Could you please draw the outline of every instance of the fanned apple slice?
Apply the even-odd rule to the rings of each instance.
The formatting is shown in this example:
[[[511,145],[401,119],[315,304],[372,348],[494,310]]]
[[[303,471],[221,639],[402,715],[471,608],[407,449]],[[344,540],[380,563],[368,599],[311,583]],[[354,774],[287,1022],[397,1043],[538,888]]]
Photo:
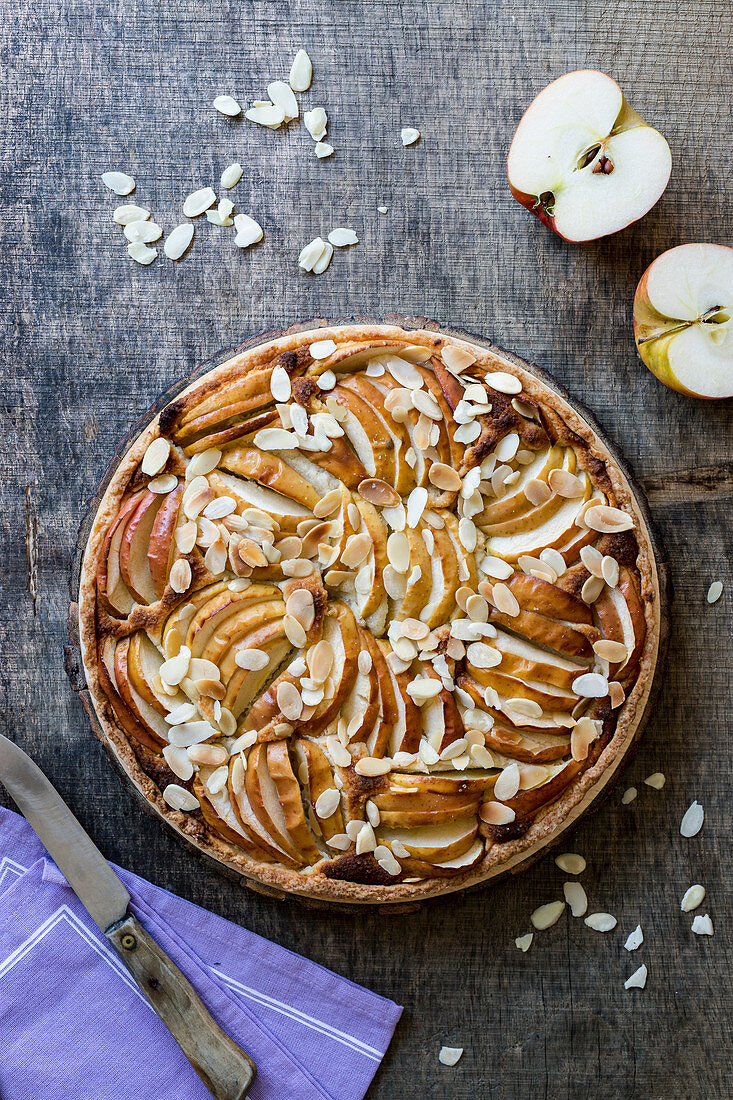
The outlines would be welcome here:
[[[623,633],[623,640],[629,655],[619,671],[626,673],[636,670],[643,649],[646,632],[646,619],[633,574],[627,567],[621,567],[617,588],[607,590],[609,598],[617,613]]]
[[[163,744],[158,735],[151,730],[131,712],[124,702],[119,691],[116,678],[115,661],[117,642],[113,639],[108,637],[101,642],[99,648],[99,672],[100,686],[110,704],[117,724],[135,740],[156,754],[160,754]]]
[[[282,811],[286,835],[291,838],[305,862],[312,864],[317,862],[321,857],[304,814],[300,787],[293,771],[288,749],[288,742],[282,740],[268,743],[266,747],[266,762]]]
[[[179,520],[184,487],[180,483],[175,489],[164,496],[155,516],[150,533],[147,552],[148,565],[156,597],[160,599],[163,595],[167,584],[170,568],[177,553],[174,542],[175,531]]]
[[[250,800],[247,781],[248,765],[244,760],[242,753],[237,753],[230,761],[227,787],[232,807],[241,827],[252,843],[260,848],[274,859],[293,869],[299,868],[303,862],[288,840],[287,846],[280,843],[280,839],[261,820]],[[262,749],[262,759],[265,760],[264,746],[256,746],[257,750]],[[262,808],[266,823],[271,820]]]
[[[533,506],[525,494],[525,488],[530,481],[540,481],[546,484],[550,472],[562,466],[564,454],[562,446],[556,444],[545,448],[536,453],[531,463],[519,467],[520,475],[519,480],[500,498],[488,498],[483,511],[475,519],[476,523],[485,528],[508,521],[531,511]]]
[[[533,764],[556,761],[568,755],[570,751],[570,733],[565,736],[539,732],[520,732],[515,729],[496,724],[484,735],[487,747],[515,760]]]
[[[514,631],[526,638],[541,645],[578,659],[592,659],[592,646],[587,635],[572,627],[529,611],[521,611],[514,616],[502,612],[492,606],[489,615],[490,623],[497,624]],[[595,639],[599,636],[597,629],[591,636]]]
[[[238,446],[227,449],[222,458],[218,468],[243,479],[256,482],[303,506],[310,513],[318,502],[321,494],[288,463],[289,452],[283,452],[283,458],[253,446]],[[211,487],[216,487],[215,482],[210,479]]]
[[[214,471],[208,476],[209,484],[218,496],[230,496],[236,501],[238,514],[250,508],[255,508],[267,513],[276,520],[282,533],[294,533],[301,520],[312,518],[312,512],[308,507],[298,501],[289,498],[252,480],[247,480],[225,472]]]
[[[315,813],[315,806],[322,794],[336,789],[333,771],[326,755],[317,743],[309,739],[301,738],[292,741],[292,751],[299,765],[299,777],[302,785],[307,793],[307,799],[324,840],[328,843],[333,836],[344,833],[344,825],[342,810],[340,800],[329,817],[318,817]]]
[[[399,622],[409,618],[418,618],[429,599],[432,587],[432,562],[426,548],[421,526],[417,528],[406,528],[405,533],[409,544],[410,560],[406,590],[399,607],[395,609],[393,618]]]
[[[378,477],[392,484],[394,480],[394,459],[393,440],[382,419],[362,397],[351,380],[351,385],[338,383],[329,395],[343,411],[341,425],[354,450],[370,477]]]
[[[351,390],[360,397],[380,423],[389,440],[387,451],[375,457],[375,469],[382,468],[382,472],[375,475],[391,484],[400,495],[407,495],[414,485],[414,476],[411,468],[405,459],[405,455],[411,444],[409,435],[401,424],[395,421],[383,408],[382,396],[369,379],[362,374],[357,374],[342,381],[342,388]]]
[[[525,530],[518,530],[511,534],[503,535],[494,535],[487,538],[486,549],[488,553],[513,563],[522,555],[537,556],[544,548],[555,548],[560,544],[567,542],[573,533],[573,529],[580,510],[591,495],[590,481],[586,478],[587,484],[584,496],[580,498],[552,498],[553,508],[545,520],[537,525],[533,524]]]
[[[440,408],[444,418],[439,422],[441,434],[437,448],[440,461],[450,466],[456,470],[460,469],[464,458],[464,446],[455,442],[454,435],[456,426],[453,419],[451,407],[435,374],[434,369],[430,369],[426,366],[418,366],[418,371],[423,378],[425,388]]]
[[[465,736],[465,729],[453,693],[443,688],[437,696],[427,702],[422,708],[423,735],[434,750],[440,753],[451,744]],[[425,671],[431,679],[440,680],[430,666],[425,665]]]
[[[357,662],[360,649],[359,632],[353,612],[342,601],[335,601],[329,605],[323,621],[323,639],[328,642],[333,653],[333,665],[325,685],[324,699],[307,723],[307,728],[303,731],[314,738],[339,717],[341,709],[353,686],[357,673]]]
[[[410,875],[418,877],[439,877],[447,878],[465,873],[475,867],[483,857],[486,845],[482,839],[477,839],[466,852],[461,855],[445,861],[432,863],[412,858],[404,858],[400,860],[403,870]]]
[[[268,862],[276,858],[272,852],[268,852],[253,842],[251,833],[244,829],[233,807],[228,785],[214,795],[206,785],[215,768],[203,765],[193,780],[193,792],[199,800],[202,815],[209,826],[224,839],[238,848],[243,850],[253,858]]]
[[[479,693],[488,686],[493,688],[503,700],[520,697],[538,703],[543,709],[561,711],[559,710],[571,711],[578,702],[578,697],[573,691],[565,691],[547,682],[527,680],[523,681],[506,673],[499,668],[474,670],[474,675],[481,675],[481,685],[476,685]]]
[[[248,632],[257,627],[260,611],[266,611],[273,604],[280,609],[281,616],[285,614],[284,603],[279,589],[273,585],[251,584],[242,591],[233,590],[227,585],[196,610],[189,622],[184,643],[190,647],[194,656],[201,656],[215,634],[222,638],[238,633]]]
[[[374,731],[380,712],[380,698],[378,681],[372,672],[362,673],[357,665],[357,670],[351,691],[342,704],[341,715],[347,724],[348,743],[352,744],[361,742],[366,743]],[[359,631],[359,652],[369,651],[368,634],[364,631]]]
[[[467,586],[475,590],[478,584],[478,578],[475,554],[466,550],[459,536],[459,521],[453,513],[441,511],[441,515],[445,522],[445,528],[453,543],[458,562],[463,564],[463,571],[459,566],[457,576],[459,584]]]
[[[502,660],[498,670],[523,680],[546,682],[567,691],[571,690],[573,681],[583,672],[588,671],[589,667],[587,663],[579,664],[561,656],[557,653],[551,653],[532,644],[525,639],[498,629],[496,638],[491,640],[491,645],[502,653]],[[471,668],[471,673],[480,683],[482,670]]]
[[[137,692],[133,685],[128,666],[128,654],[130,641],[129,637],[120,640],[116,646],[114,658],[115,686],[126,707],[160,747],[165,746],[168,742],[169,727],[161,713]]]
[[[473,769],[457,773],[411,773],[403,771],[393,771],[389,777],[391,791],[415,791],[459,797],[469,800],[480,800],[487,790],[492,789],[496,777],[486,770]]]
[[[387,533],[383,522],[375,506],[358,496],[354,501],[362,519],[362,528],[370,537],[372,548],[370,556],[371,572],[371,586],[365,593],[359,608],[360,614],[365,621],[378,612],[382,607],[386,615],[386,595],[383,580],[384,569],[388,565],[387,548]]]
[[[534,814],[541,808],[556,800],[569,784],[587,765],[588,761],[576,761],[572,759],[565,764],[549,765],[550,769],[557,768],[551,774],[549,779],[541,784],[526,790],[521,790],[512,798],[505,800],[504,804],[514,810],[517,819],[522,819]],[[489,835],[493,835],[491,831],[492,827],[488,825]]]
[[[147,493],[147,489],[142,489],[124,502],[114,522],[109,529],[100,552],[97,569],[97,589],[102,605],[113,615],[127,615],[135,605],[135,598],[128,588],[120,571],[120,551],[122,539],[128,522]]]
[[[390,757],[397,752],[416,753],[419,748],[422,730],[422,719],[420,708],[416,705],[407,691],[407,687],[413,677],[408,673],[395,673],[387,659],[392,650],[388,642],[379,638],[378,643],[385,659],[385,664],[391,680],[393,697],[397,712],[397,717],[393,725],[390,740]]]
[[[433,539],[433,552],[430,556],[432,586],[419,614],[419,619],[431,628],[447,622],[455,611],[455,595],[461,584],[456,546],[448,528],[429,528]]]
[[[159,672],[164,658],[144,631],[137,631],[130,636],[127,657],[127,669],[132,685],[140,695],[144,699],[163,716],[188,700],[181,690],[172,696],[162,690]]]
[[[500,522],[480,523],[488,537],[509,536],[547,525],[561,508],[563,504],[568,498],[561,497],[550,489],[550,495],[544,503],[534,505],[522,492],[514,510],[506,519]],[[574,473],[576,465],[574,452],[569,448],[561,451],[562,459],[560,465],[551,467],[569,473]],[[587,478],[584,473],[581,479],[587,483]],[[520,504],[523,496],[525,504]],[[554,451],[561,448],[553,448]]]
[[[479,822],[475,816],[455,820],[443,826],[426,826],[409,829],[380,827],[377,831],[378,842],[389,845],[395,840],[406,849],[411,857],[430,862],[440,862],[461,856],[473,845]]]
[[[302,864],[308,861],[301,852],[288,832],[287,824],[288,820],[281,804],[277,787],[270,773],[267,758],[267,744],[255,744],[248,754],[245,782],[246,793],[253,811],[266,834],[297,863]]]
[[[377,641],[370,632],[367,632],[367,647],[372,660],[372,668],[370,674],[378,685],[379,691],[379,718],[367,740],[367,748],[370,756],[380,758],[388,754],[393,729],[399,718],[399,711],[395,695],[395,687],[383,653]]]
[[[164,499],[162,495],[148,492],[142,499],[128,520],[120,544],[119,563],[123,580],[137,601],[144,604],[151,604],[156,601],[157,595],[150,569],[148,554],[152,529],[158,512]]]

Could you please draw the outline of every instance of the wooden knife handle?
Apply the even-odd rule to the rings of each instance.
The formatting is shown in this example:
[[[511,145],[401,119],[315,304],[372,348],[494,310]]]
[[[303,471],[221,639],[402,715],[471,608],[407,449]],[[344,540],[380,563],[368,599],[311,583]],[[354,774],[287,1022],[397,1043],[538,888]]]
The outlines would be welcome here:
[[[105,933],[155,1011],[165,1025],[196,1072],[216,1100],[239,1100],[246,1095],[255,1078],[256,1068],[253,1060],[231,1040],[212,1018],[191,984],[134,916],[129,914]]]

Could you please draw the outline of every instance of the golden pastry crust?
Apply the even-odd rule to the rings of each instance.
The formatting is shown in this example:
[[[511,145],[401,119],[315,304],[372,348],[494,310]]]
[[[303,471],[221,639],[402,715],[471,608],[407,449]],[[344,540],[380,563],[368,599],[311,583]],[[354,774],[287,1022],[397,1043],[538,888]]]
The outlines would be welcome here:
[[[493,879],[551,845],[608,784],[635,739],[648,701],[659,652],[661,593],[645,512],[616,459],[587,422],[553,388],[509,355],[439,331],[366,324],[299,330],[244,350],[192,383],[145,427],[119,463],[100,501],[84,555],[79,596],[79,628],[84,668],[101,738],[149,805],[195,847],[256,884],[299,896],[349,903],[394,903],[427,898]],[[185,514],[186,467],[213,448],[222,452],[201,499],[234,499],[249,533],[260,528],[252,510],[272,500],[279,540],[289,554],[305,518],[338,558],[301,577],[284,574],[280,562],[237,558],[233,543],[250,535],[231,531],[226,568],[199,543],[183,554],[170,533],[193,521]],[[164,757],[166,696],[157,667],[191,636],[190,621],[214,639],[196,651],[219,660],[221,687],[211,684],[208,664],[185,694],[198,708],[193,720],[214,723],[208,744],[228,745],[251,730],[254,742],[229,758],[225,787],[210,777],[219,765],[203,763],[190,779],[174,775]],[[408,528],[411,570],[405,589],[384,589],[389,527],[383,508],[362,497],[357,486],[377,476],[408,502],[415,488],[428,488],[427,516]],[[567,559],[564,568],[531,544],[574,500],[621,510],[634,520],[633,531],[602,532],[571,524],[551,529]],[[276,450],[286,403],[346,427],[344,436],[331,432],[329,449]],[[439,463],[465,474],[481,465],[482,511],[474,511],[479,545],[474,552],[464,498],[432,483],[428,471]],[[487,655],[452,637],[454,621],[468,622],[466,589],[488,604]],[[159,435],[173,442],[164,470],[174,488],[150,493],[140,462]],[[343,645],[339,684],[319,684],[297,661],[326,639],[336,663]],[[572,684],[585,672],[623,683],[624,702],[612,708],[608,695],[581,703]],[[605,667],[591,647],[602,639],[624,638],[626,659]],[[172,809],[162,792],[171,782],[199,796],[194,812]],[[419,709],[405,689],[409,683],[442,678],[438,694]],[[239,669],[236,644],[269,654],[263,673]],[[456,408],[467,384],[485,385],[487,412]],[[430,644],[406,660],[423,639],[405,641],[397,622],[430,625]],[[171,567],[180,556],[191,565],[191,583],[182,595],[171,588]],[[237,709],[251,679],[253,694],[235,715],[236,730],[221,730],[216,703]],[[343,485],[343,505],[316,524],[317,501]],[[290,398],[276,403],[270,392],[273,366],[289,380]],[[480,568],[486,554],[511,564],[510,575],[500,580]],[[425,349],[426,363],[411,363],[421,352],[406,352],[407,368],[377,370],[405,348]],[[207,597],[201,625],[179,614],[199,593]],[[412,467],[402,459],[416,432],[427,444]],[[285,603],[303,616],[303,633],[284,623]],[[289,723],[282,712],[287,702],[307,709]],[[336,386],[321,390],[317,379],[328,370],[336,374]],[[205,544],[219,520],[216,505],[202,537]],[[430,589],[414,567],[416,561],[432,572]],[[352,577],[366,561],[366,572],[360,593]],[[338,791],[338,807],[322,819],[313,807],[330,809]],[[593,581],[585,563],[614,582]],[[417,377],[422,397],[404,398]],[[351,764],[337,763],[350,743]],[[519,686],[523,710],[512,710]]]

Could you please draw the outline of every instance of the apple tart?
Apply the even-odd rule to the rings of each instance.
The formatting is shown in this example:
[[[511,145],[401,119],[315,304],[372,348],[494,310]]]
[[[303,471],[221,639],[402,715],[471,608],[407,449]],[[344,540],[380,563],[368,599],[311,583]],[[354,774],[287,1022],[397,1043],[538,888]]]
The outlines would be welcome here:
[[[117,465],[96,509],[83,561],[79,605],[82,656],[100,735],[149,803],[193,844],[261,887],[338,901],[379,903],[426,897],[490,879],[536,854],[583,811],[612,777],[638,730],[646,706],[659,647],[659,582],[643,507],[615,458],[589,423],[539,374],[507,354],[435,330],[355,325],[298,331],[249,347],[197,379],[152,419]]]

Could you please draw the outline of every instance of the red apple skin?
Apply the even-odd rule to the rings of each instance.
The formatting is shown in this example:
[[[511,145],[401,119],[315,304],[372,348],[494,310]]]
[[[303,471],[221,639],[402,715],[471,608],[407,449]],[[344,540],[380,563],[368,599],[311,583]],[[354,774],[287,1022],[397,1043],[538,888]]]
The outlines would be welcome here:
[[[183,493],[183,486],[179,485],[173,492],[167,495],[158,511],[152,528],[147,557],[155,591],[159,598],[163,596],[168,576],[172,540],[178,518],[180,504]]]
[[[513,187],[509,180],[509,187],[513,196],[517,201],[534,215],[547,227],[568,243],[576,243],[562,236],[556,228],[554,216],[548,214],[543,204],[539,201],[537,196],[524,193]]]

